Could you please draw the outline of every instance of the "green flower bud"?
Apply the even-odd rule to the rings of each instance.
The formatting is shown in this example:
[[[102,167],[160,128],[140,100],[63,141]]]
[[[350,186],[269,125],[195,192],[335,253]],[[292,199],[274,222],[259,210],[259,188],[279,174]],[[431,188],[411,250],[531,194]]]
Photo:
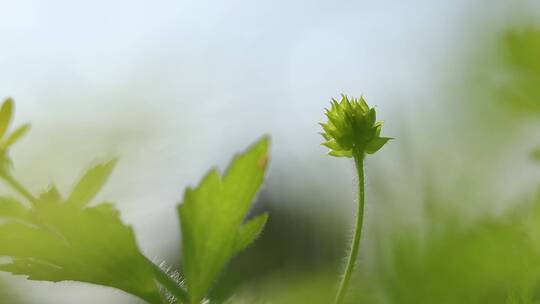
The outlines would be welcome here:
[[[376,152],[392,138],[379,136],[382,128],[382,122],[376,122],[376,114],[375,109],[369,107],[363,97],[357,98],[350,98],[343,94],[340,100],[332,99],[330,109],[326,109],[326,115],[329,121],[325,123],[320,123],[324,131],[322,135],[326,141],[322,144],[330,149],[329,155],[339,157],[352,157],[356,155],[372,154]]]

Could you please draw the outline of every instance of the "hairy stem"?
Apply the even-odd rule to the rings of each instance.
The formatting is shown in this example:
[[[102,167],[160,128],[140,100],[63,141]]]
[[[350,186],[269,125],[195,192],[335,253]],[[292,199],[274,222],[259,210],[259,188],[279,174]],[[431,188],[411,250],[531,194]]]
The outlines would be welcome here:
[[[350,279],[354,270],[359,250],[361,238],[364,213],[364,201],[365,193],[363,160],[364,162],[364,152],[354,153],[354,158],[358,181],[358,201],[354,234],[351,245],[350,251],[345,269],[338,290],[334,304],[341,304],[343,301],[349,285]]]
[[[150,264],[153,269],[154,275],[156,280],[175,297],[176,297],[179,303],[188,303],[188,296],[186,291],[162,269],[147,258],[148,263]]]
[[[35,205],[37,203],[37,199],[20,183],[12,176],[8,173],[0,173],[0,178],[29,201],[31,203]]]

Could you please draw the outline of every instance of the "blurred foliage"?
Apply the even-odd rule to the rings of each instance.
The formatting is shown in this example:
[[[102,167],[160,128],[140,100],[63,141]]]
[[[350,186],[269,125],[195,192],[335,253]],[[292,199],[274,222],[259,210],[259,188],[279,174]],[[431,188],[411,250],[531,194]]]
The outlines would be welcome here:
[[[375,250],[364,253],[361,265],[352,282],[346,303],[378,303],[382,304],[405,303],[499,303],[503,304],[518,303],[540,303],[540,194],[536,200],[529,202],[522,202],[514,209],[502,216],[482,216],[469,220],[462,219],[459,210],[444,208],[441,200],[433,200],[426,203],[425,226],[405,224],[396,213],[386,218],[399,228],[377,233]],[[338,260],[334,258],[322,260],[308,267],[301,267],[302,261],[297,264],[300,268],[282,267],[277,266],[264,274],[254,271],[257,275],[245,279],[244,284],[235,288],[236,292],[227,303],[318,303],[322,304],[331,302],[336,287],[337,271],[333,268]],[[314,255],[314,251],[305,253],[305,257]],[[255,261],[246,261],[252,265],[257,265]],[[281,263],[287,263],[286,255]],[[264,246],[264,241],[257,244]]]
[[[476,45],[476,55],[466,60],[467,65],[464,71],[467,75],[460,81],[466,80],[460,87],[466,88],[469,94],[468,98],[469,106],[477,107],[478,111],[472,114],[481,120],[505,121],[507,123],[512,120],[531,117],[536,118],[540,111],[540,51],[540,28],[534,24],[527,25],[510,25],[499,32],[491,39],[492,35],[485,35],[489,39],[479,39]]]
[[[539,237],[540,209],[540,196],[536,201],[522,205],[506,215],[501,217],[485,216],[469,221],[461,219],[458,211],[429,206],[426,213],[427,225],[423,227],[402,225],[400,229],[394,229],[387,233],[378,233],[376,250],[365,256],[365,261],[376,260],[372,266],[368,263],[363,265],[356,277],[347,303],[540,303],[540,241]],[[319,296],[312,303],[328,303],[325,299],[334,284],[329,273],[315,273],[310,277],[304,278],[291,286],[283,285],[279,291],[268,297],[273,298],[280,294],[285,303],[299,303],[293,298],[302,294],[297,284],[311,284],[311,290],[315,290]],[[322,274],[326,283],[320,285]],[[428,205],[432,203],[440,205],[441,201],[432,201]],[[275,303],[272,301],[262,301],[262,303]],[[395,222],[398,217],[391,219]]]
[[[459,213],[445,211],[428,213],[426,217],[428,223],[422,233],[411,228],[397,229],[386,239],[378,238],[380,242],[375,257],[378,261],[373,273],[369,274],[369,283],[381,293],[382,303],[538,303],[540,292],[540,239],[538,238],[540,229],[540,198],[532,206],[519,208],[508,215],[499,218],[484,216],[469,223],[460,218]]]
[[[14,286],[11,284],[7,284],[4,280],[0,280],[0,297],[1,303],[19,304],[28,303],[27,301],[23,301],[23,300],[20,294],[12,288]]]
[[[540,148],[538,148],[534,149],[531,153],[531,158],[536,161],[539,162],[540,162]]]
[[[510,106],[513,110],[525,113],[540,113],[540,29],[534,25],[520,28],[513,28],[504,33],[500,42],[503,59],[501,60],[503,73],[500,88],[500,100]]]

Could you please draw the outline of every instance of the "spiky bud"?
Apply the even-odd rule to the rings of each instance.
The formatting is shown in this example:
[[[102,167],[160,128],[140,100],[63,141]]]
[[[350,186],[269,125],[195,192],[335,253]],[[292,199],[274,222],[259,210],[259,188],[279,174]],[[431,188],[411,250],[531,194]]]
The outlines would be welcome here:
[[[330,109],[326,109],[326,115],[329,120],[325,123],[320,123],[324,131],[322,135],[326,141],[322,144],[330,149],[328,155],[339,157],[352,157],[356,155],[372,154],[376,152],[386,144],[392,138],[379,136],[382,128],[382,122],[376,122],[376,113],[374,108],[370,108],[363,97],[357,98],[350,98],[343,94],[340,101],[332,99]]]

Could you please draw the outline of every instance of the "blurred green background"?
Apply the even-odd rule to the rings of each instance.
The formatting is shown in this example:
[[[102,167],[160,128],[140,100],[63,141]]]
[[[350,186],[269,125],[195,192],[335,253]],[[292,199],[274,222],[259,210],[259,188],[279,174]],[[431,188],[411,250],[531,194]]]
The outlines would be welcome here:
[[[353,166],[348,160],[327,157],[317,132],[330,98],[345,93],[355,96],[363,94],[385,122],[384,134],[397,138],[367,161],[367,211],[360,263],[348,301],[357,303],[540,303],[540,12],[537,1],[253,1],[109,1],[23,0],[0,2],[0,34],[4,42],[0,54],[0,95],[13,96],[17,105],[16,122],[32,122],[32,132],[12,151],[17,175],[37,191],[53,180],[63,190],[93,161],[119,155],[121,161],[101,197],[116,202],[125,221],[134,227],[142,251],[151,258],[178,267],[180,247],[178,219],[174,210],[186,186],[193,185],[213,166],[224,167],[234,153],[243,149],[262,134],[272,135],[271,161],[266,183],[252,212],[269,211],[271,218],[260,240],[232,261],[211,294],[216,303],[328,303],[335,291],[353,220],[354,194]],[[0,303],[139,303],[135,298],[110,289],[76,283],[42,283],[1,273]]]

